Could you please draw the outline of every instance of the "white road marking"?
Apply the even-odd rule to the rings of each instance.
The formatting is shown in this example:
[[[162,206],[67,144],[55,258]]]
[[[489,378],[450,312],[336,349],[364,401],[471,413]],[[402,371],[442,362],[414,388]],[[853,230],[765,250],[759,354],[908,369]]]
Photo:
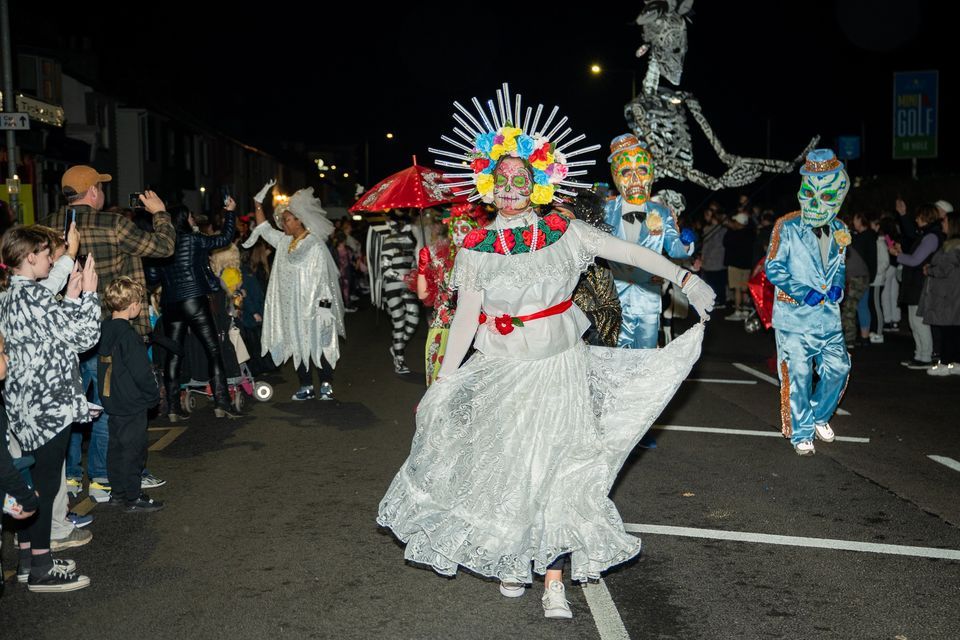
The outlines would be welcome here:
[[[960,472],[960,462],[948,457],[935,455],[928,455],[927,457],[934,461],[944,465],[956,471]]]
[[[779,380],[740,363],[735,362],[731,364],[736,368],[744,372],[754,376],[771,384],[779,388],[780,384]],[[837,408],[836,412],[838,415],[849,416],[853,414],[841,408]]]
[[[673,425],[652,425],[652,429],[671,431],[697,432],[729,435],[771,437],[783,438],[782,434],[778,431],[770,430],[750,430],[708,427]],[[835,441],[841,442],[864,443],[869,443],[871,439],[856,437],[836,436]]]
[[[751,385],[757,384],[756,380],[735,380],[727,379],[705,378],[688,378],[684,381],[691,382],[702,382],[707,383],[728,384]]]
[[[624,528],[627,532],[713,539],[800,547],[842,550],[951,560],[960,561],[960,550],[871,543],[855,541],[778,535],[696,528],[654,525],[633,524],[625,523]]]
[[[600,579],[597,583],[584,583],[583,591],[601,640],[629,640],[629,636],[610,594],[604,581]]]

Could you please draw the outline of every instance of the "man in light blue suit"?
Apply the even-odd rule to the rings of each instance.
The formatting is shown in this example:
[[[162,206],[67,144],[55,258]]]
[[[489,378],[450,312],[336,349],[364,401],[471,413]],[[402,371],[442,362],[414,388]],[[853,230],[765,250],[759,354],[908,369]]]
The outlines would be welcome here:
[[[686,258],[693,254],[693,232],[688,230],[681,234],[669,209],[649,199],[654,176],[653,158],[632,133],[616,137],[611,143],[611,154],[608,159],[611,165],[612,176],[620,195],[606,204],[605,219],[615,236],[673,258]],[[628,265],[612,263],[611,267],[622,309],[622,321],[618,346],[628,348],[657,348],[661,310],[661,280],[644,271]]]
[[[830,149],[815,149],[809,153],[801,170],[802,182],[798,195],[801,211],[786,215],[778,221],[773,231],[766,263],[766,276],[776,287],[773,311],[781,386],[782,435],[789,437],[797,455],[815,454],[814,438],[831,443],[835,436],[829,424],[845,389],[850,369],[850,362],[841,326],[840,305],[844,292],[846,248],[851,240],[846,224],[835,218],[849,189],[849,179],[843,165]],[[813,370],[819,377],[819,383],[813,388]]]

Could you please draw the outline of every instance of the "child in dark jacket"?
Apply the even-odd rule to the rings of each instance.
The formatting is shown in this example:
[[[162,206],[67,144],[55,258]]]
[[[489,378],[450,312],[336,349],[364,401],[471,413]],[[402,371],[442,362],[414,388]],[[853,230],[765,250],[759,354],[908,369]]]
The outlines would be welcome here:
[[[98,367],[101,401],[109,417],[108,472],[112,487],[110,504],[124,506],[126,512],[151,512],[163,509],[163,503],[141,493],[141,472],[145,465],[147,453],[147,411],[159,403],[160,397],[156,379],[149,361],[145,344],[130,322],[141,313],[145,287],[127,277],[121,277],[107,285],[104,295],[105,306],[112,312],[112,318],[103,322],[99,347],[99,360]]]

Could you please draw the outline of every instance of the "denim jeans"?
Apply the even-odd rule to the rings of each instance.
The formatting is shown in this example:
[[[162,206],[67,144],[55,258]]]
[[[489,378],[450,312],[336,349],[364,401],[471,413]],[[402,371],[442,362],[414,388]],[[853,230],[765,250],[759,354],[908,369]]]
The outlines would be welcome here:
[[[107,479],[107,453],[109,440],[108,415],[104,411],[92,424],[87,459],[88,478]],[[83,474],[82,459],[82,441],[86,423],[78,423],[73,426],[67,456],[67,477],[81,479]],[[86,359],[80,359],[80,371],[83,387],[90,402],[101,404],[99,392],[97,364],[98,360],[96,351],[86,354]]]

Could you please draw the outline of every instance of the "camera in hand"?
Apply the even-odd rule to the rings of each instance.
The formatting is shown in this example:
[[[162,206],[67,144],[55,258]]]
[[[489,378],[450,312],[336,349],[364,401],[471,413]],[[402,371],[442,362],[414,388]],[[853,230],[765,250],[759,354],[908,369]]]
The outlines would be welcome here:
[[[85,265],[88,254],[78,254],[75,261],[79,266],[82,270],[85,266]]]
[[[129,207],[133,209],[140,209],[144,208],[143,204],[140,199],[142,192],[137,192],[129,194]]]

